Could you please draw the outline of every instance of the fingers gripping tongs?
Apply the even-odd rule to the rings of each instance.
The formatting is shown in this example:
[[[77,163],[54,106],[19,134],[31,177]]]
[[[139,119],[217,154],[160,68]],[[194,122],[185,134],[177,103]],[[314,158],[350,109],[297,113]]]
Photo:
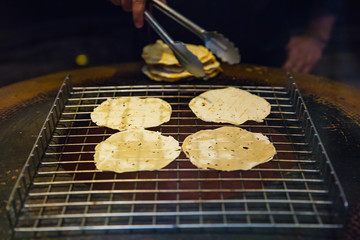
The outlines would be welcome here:
[[[240,57],[238,49],[226,38],[223,35],[216,32],[209,32],[202,28],[185,17],[168,6],[157,0],[152,0],[156,8],[204,40],[205,46],[222,60],[231,64],[240,63]],[[148,23],[169,47],[173,52],[180,64],[189,72],[198,77],[205,77],[205,72],[202,64],[198,58],[188,50],[182,42],[174,42],[172,39],[148,11],[145,11],[145,18]]]

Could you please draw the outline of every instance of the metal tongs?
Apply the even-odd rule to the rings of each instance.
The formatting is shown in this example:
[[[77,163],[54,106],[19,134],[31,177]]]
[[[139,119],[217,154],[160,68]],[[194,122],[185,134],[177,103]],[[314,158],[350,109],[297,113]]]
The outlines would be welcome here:
[[[152,0],[155,7],[168,16],[204,40],[205,46],[223,61],[231,64],[240,63],[240,55],[238,50],[235,45],[222,35],[216,32],[209,32],[202,28],[173,9],[158,0]],[[203,66],[200,60],[186,48],[182,42],[174,42],[172,39],[148,11],[145,11],[145,19],[149,24],[158,34],[162,39],[171,49],[181,65],[188,71],[197,77],[205,77],[205,72]]]

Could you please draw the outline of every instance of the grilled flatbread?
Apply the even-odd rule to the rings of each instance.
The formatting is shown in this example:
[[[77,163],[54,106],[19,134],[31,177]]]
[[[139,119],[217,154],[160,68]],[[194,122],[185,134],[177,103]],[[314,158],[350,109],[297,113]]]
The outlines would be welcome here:
[[[173,73],[165,72],[167,71],[162,72],[159,70],[154,70],[150,69],[150,71],[148,66],[143,66],[142,70],[145,75],[146,75],[153,80],[157,81],[161,81],[174,82],[183,79],[185,79],[193,77],[193,75],[186,71],[182,71],[181,73]],[[214,77],[222,70],[219,68],[215,68],[208,71],[204,70],[206,71],[206,75],[205,79]]]
[[[240,89],[232,87],[229,87],[224,89],[209,90],[192,99],[189,104],[190,109],[194,112],[196,116],[204,121],[212,122],[227,123],[238,125],[250,120],[261,122],[270,114],[271,107],[269,102],[262,98]]]
[[[91,118],[93,122],[100,126],[104,126],[115,129],[122,130],[137,128],[146,128],[160,125],[165,122],[169,121],[172,111],[170,104],[161,99],[157,98],[122,97],[117,98],[110,98],[105,101],[95,108],[91,114]]]
[[[104,171],[112,171],[120,173],[125,172],[158,170],[163,168],[179,156],[180,152],[179,142],[170,136],[164,136],[157,132],[140,129],[133,129],[114,134],[104,141],[98,144],[95,148],[95,152],[94,159],[97,169]]]
[[[248,170],[259,164],[264,163],[271,160],[276,153],[275,147],[273,145],[266,136],[260,133],[253,133],[237,127],[223,127],[213,130],[202,130],[187,137],[184,141],[182,147],[183,150],[192,163],[200,169],[213,169],[226,171],[239,170]]]
[[[145,46],[143,50],[142,56],[146,64],[142,69],[143,73],[151,79],[157,81],[165,81],[172,82],[177,81],[181,79],[195,77],[181,66],[171,50],[165,43],[160,40],[157,40],[156,43]],[[202,62],[206,74],[206,78],[214,77],[221,71],[220,64],[212,53],[203,46],[199,46],[190,44],[185,44],[188,50],[198,57],[198,59]]]
[[[151,64],[172,65],[179,65],[178,61],[169,47],[161,40],[157,40],[156,43],[148,45],[143,48],[142,57],[147,64]],[[191,52],[198,57],[199,60],[203,63],[207,62],[210,60],[215,60],[214,55],[207,49],[203,46],[199,45],[185,44],[186,48]]]
[[[183,70],[182,72],[175,72],[167,71],[164,69],[160,69],[159,67],[155,68],[151,67],[153,66],[148,66],[149,69],[151,73],[160,76],[167,78],[184,78],[192,76],[192,74],[188,72]],[[205,66],[204,67],[205,73],[208,74],[218,69],[220,66],[219,62],[213,62]]]

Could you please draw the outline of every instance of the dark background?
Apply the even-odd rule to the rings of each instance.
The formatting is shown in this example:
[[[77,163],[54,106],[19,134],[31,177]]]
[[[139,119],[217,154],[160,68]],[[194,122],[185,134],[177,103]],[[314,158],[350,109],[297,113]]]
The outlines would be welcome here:
[[[38,76],[63,70],[77,69],[83,67],[76,64],[75,59],[80,54],[87,54],[89,63],[84,67],[112,64],[123,62],[140,60],[141,50],[143,46],[153,40],[155,36],[150,34],[147,26],[140,30],[134,29],[131,18],[131,14],[123,12],[121,8],[114,6],[106,0],[34,0],[30,1],[22,0],[10,1],[0,0],[0,86]],[[243,1],[237,1],[237,6],[231,7],[230,1],[205,1],[168,0],[169,4],[185,14],[203,27],[221,32],[236,42],[242,54],[242,62],[273,66],[280,66],[285,56],[282,48],[287,40],[287,36],[281,36],[281,31],[287,28],[286,24],[294,20],[305,23],[311,11],[307,6],[313,1],[303,1],[293,0],[293,8],[285,9],[280,3],[285,1],[276,1],[256,0],[250,9]],[[338,17],[330,42],[324,52],[324,56],[312,73],[359,86],[360,52],[360,21],[356,14],[360,4],[357,0],[348,0],[340,2],[336,10]],[[189,33],[181,30],[178,25],[160,15],[154,13],[175,39],[197,43],[202,43]],[[236,22],[228,16],[240,16]],[[262,49],[266,45],[272,46],[270,50]],[[254,20],[259,23],[253,25]]]

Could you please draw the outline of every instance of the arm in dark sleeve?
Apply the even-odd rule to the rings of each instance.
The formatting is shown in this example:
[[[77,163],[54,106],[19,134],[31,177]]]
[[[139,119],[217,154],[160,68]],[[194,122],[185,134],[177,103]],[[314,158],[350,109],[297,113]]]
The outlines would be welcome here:
[[[309,15],[297,14],[298,18],[294,18],[296,24],[292,26],[290,34],[291,34],[290,40],[286,47],[287,55],[287,59],[283,66],[284,69],[307,73],[311,71],[311,70],[322,57],[322,53],[330,37],[333,25],[336,19],[336,12],[338,1],[336,0],[314,0],[310,2],[309,1],[300,3],[296,1],[299,7],[302,7],[303,12],[307,12]]]

